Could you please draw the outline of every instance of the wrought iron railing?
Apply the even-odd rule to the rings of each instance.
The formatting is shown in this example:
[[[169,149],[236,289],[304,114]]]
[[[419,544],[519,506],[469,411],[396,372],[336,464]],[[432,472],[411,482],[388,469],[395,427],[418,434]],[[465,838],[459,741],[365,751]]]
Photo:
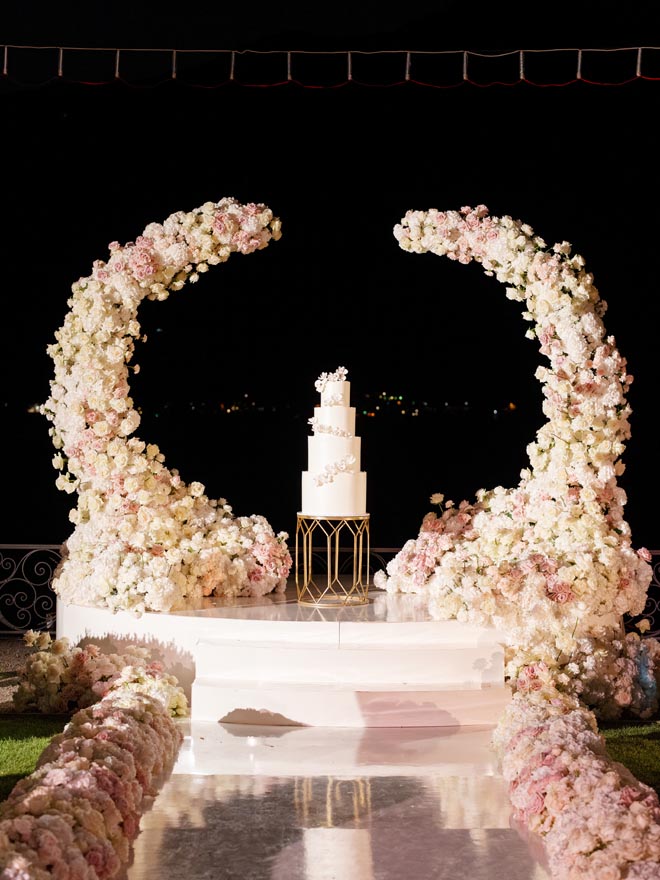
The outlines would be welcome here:
[[[660,550],[650,551],[652,556],[651,562],[653,573],[652,579],[647,592],[647,600],[643,613],[635,617],[625,616],[626,629],[629,631],[637,629],[637,624],[644,620],[648,621],[649,628],[644,635],[660,638]]]
[[[0,637],[20,634],[29,630],[50,631],[55,629],[56,598],[51,585],[54,573],[61,558],[62,545],[50,545],[0,544]],[[648,591],[646,606],[639,616],[625,618],[626,629],[633,631],[642,620],[648,620],[647,636],[660,637],[660,550],[651,551],[653,576]],[[385,569],[388,561],[398,552],[398,548],[376,548],[370,548],[369,569],[371,575],[377,571]],[[348,566],[352,563],[348,557],[342,565]],[[312,548],[320,553],[323,548]]]
[[[56,598],[51,586],[52,578],[61,558],[61,545],[52,545],[0,544],[0,636],[19,634],[31,629],[39,631],[55,629]]]

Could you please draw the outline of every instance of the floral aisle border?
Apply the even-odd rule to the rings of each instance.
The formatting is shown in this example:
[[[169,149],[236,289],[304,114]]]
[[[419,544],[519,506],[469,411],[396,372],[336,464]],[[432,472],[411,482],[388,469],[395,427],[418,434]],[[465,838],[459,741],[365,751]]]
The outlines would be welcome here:
[[[612,760],[608,754],[605,739],[599,734],[596,717],[578,698],[558,691],[549,669],[542,664],[527,666],[519,678],[516,691],[493,735],[493,741],[508,788],[516,825],[544,842],[545,858],[552,877],[558,880],[656,880],[660,875],[660,801],[655,790],[634,777],[624,766]]]
[[[404,251],[442,255],[465,264],[474,261],[506,285],[508,298],[525,303],[524,319],[534,324],[525,335],[537,339],[551,366],[536,369],[544,394],[543,411],[548,420],[527,449],[530,461],[517,488],[480,490],[473,504],[463,500],[457,507],[438,493],[430,498],[442,511],[426,514],[419,531],[373,580],[376,586],[390,592],[425,593],[434,616],[498,626],[505,634],[506,674],[514,692],[512,701],[493,735],[520,822],[543,837],[554,877],[562,880],[660,877],[660,806],[657,795],[608,758],[595,719],[630,713],[644,718],[656,713],[660,642],[624,631],[623,616],[642,614],[652,576],[648,549],[632,550],[630,530],[623,513],[626,497],[616,483],[624,468],[619,459],[630,436],[626,392],[632,380],[611,336],[606,336],[602,320],[606,308],[582,260],[566,241],[548,248],[529,226],[508,217],[491,217],[485,205],[456,211],[409,211],[393,231]]]
[[[281,237],[281,223],[267,206],[226,198],[216,203],[208,202],[190,212],[173,213],[161,224],[151,222],[134,242],[109,244],[110,260],[94,262],[92,275],[78,280],[73,286],[69,312],[48,351],[56,366],[49,398],[40,410],[52,423],[50,433],[57,451],[52,464],[61,471],[55,484],[64,492],[78,492],[78,505],[69,515],[76,528],[65,543],[65,554],[53,580],[54,591],[66,603],[135,611],[171,611],[196,601],[203,595],[259,595],[284,590],[292,562],[285,531],[276,535],[264,517],[257,515],[236,517],[225,499],[209,500],[201,482],[184,483],[176,470],[166,468],[159,447],[132,436],[141,421],[130,396],[129,375],[136,340],[144,341],[136,315],[142,299],[163,300],[236,252],[249,255]]]
[[[28,658],[14,700],[18,708],[51,712],[80,707],[40,755],[35,771],[18,782],[0,807],[0,877],[42,880],[56,876],[95,880],[117,876],[129,865],[132,843],[139,832],[140,817],[149,797],[155,796],[173,765],[184,736],[174,717],[187,714],[187,699],[175,678],[165,673],[159,663],[150,662],[145,648],[132,647],[124,654],[103,655],[96,644],[70,649],[66,639],[52,640],[48,634],[29,632],[24,638],[40,650]]]

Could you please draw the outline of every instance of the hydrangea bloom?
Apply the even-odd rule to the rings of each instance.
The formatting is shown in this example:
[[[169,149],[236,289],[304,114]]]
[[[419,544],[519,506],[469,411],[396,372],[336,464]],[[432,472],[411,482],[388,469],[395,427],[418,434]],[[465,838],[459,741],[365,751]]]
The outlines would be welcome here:
[[[507,297],[527,304],[523,317],[532,324],[526,335],[537,340],[550,365],[537,369],[544,396],[543,411],[548,420],[528,447],[529,463],[517,487],[478,491],[474,502],[448,503],[440,492],[430,497],[442,510],[425,516],[418,533],[375,578],[375,585],[393,594],[424,595],[434,616],[497,626],[505,634],[506,674],[514,696],[493,734],[518,826],[542,838],[551,876],[557,880],[643,880],[660,877],[660,805],[656,792],[609,758],[596,720],[628,713],[645,718],[657,713],[660,642],[624,631],[623,616],[642,614],[652,576],[649,551],[632,549],[630,530],[624,518],[625,494],[616,483],[624,468],[620,458],[630,434],[626,392],[632,380],[611,336],[606,336],[601,318],[607,309],[583,263],[566,242],[548,248],[531,228],[507,217],[491,218],[485,205],[456,212],[409,212],[393,232],[404,251],[435,253],[466,264],[473,260],[507,286]]]
[[[523,316],[531,325],[526,335],[537,340],[549,364],[536,371],[544,394],[543,411],[547,420],[528,447],[529,467],[523,470],[518,487],[479,490],[474,501],[455,505],[437,494],[442,512],[426,514],[417,537],[408,541],[383,572],[376,573],[375,585],[392,592],[424,592],[436,616],[496,625],[504,631],[507,644],[507,676],[513,683],[527,663],[542,662],[555,670],[560,688],[580,691],[586,701],[605,704],[610,715],[618,699],[623,707],[644,702],[633,686],[636,646],[624,638],[622,615],[642,613],[652,575],[647,549],[633,550],[629,526],[624,518],[625,493],[616,485],[623,468],[620,458],[630,434],[626,393],[632,380],[611,336],[607,336],[601,319],[606,309],[582,260],[565,241],[550,248],[526,225],[507,217],[491,217],[485,206],[454,211],[409,212],[394,231],[402,249],[416,253],[432,252],[466,264],[475,261],[507,287],[507,297],[525,304]],[[650,695],[649,709],[656,709],[655,695]]]
[[[50,678],[35,673],[35,664],[27,666],[20,687],[27,687],[33,700],[25,706],[53,712],[48,680],[61,684],[67,670],[75,669],[78,673],[68,683],[70,697],[77,695],[82,706],[41,754],[34,772],[20,780],[0,807],[0,878],[74,878],[96,880],[120,876],[130,862],[132,842],[139,832],[140,818],[148,798],[155,796],[174,763],[183,735],[173,716],[186,713],[186,698],[174,677],[166,675],[142,653],[130,648],[125,660],[141,661],[139,666],[121,668],[120,655],[111,655],[105,664],[96,645],[70,651],[65,640],[52,641],[47,635],[29,633],[26,640],[40,649],[33,657],[45,654],[62,661]],[[89,683],[104,681],[102,697]]]
[[[174,676],[166,672],[161,662],[151,659],[149,649],[144,646],[129,644],[120,652],[105,652],[94,642],[71,647],[67,638],[52,639],[48,632],[27,631],[24,636],[24,642],[37,650],[27,656],[26,661],[18,676],[18,685],[12,696],[13,703],[17,711],[38,711],[48,713],[69,713],[73,710],[93,705],[112,690],[121,689],[125,692],[137,692],[157,697],[169,710],[171,715],[188,715],[188,706],[186,696]]]
[[[69,311],[48,352],[55,364],[55,376],[41,412],[53,423],[50,432],[57,451],[52,463],[60,472],[56,482],[59,489],[79,495],[77,507],[69,514],[75,528],[65,545],[63,559],[53,579],[54,590],[64,602],[137,612],[175,610],[206,596],[262,595],[272,591],[284,591],[292,562],[285,531],[276,535],[265,518],[259,515],[236,517],[226,499],[209,499],[201,482],[184,483],[175,469],[168,469],[160,449],[133,436],[141,420],[132,400],[128,380],[136,341],[143,339],[136,313],[142,299],[162,300],[236,252],[246,254],[259,250],[281,237],[281,223],[266,206],[226,198],[216,203],[209,202],[188,213],[174,213],[161,224],[150,223],[134,243],[111,243],[109,260],[95,262],[92,274],[73,284]]]

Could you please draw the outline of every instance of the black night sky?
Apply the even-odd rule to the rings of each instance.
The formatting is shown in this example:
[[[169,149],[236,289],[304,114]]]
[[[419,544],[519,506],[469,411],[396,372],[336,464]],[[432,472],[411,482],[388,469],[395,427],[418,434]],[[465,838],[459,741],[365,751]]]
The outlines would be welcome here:
[[[27,409],[46,400],[53,366],[45,350],[65,317],[71,284],[107,255],[109,241],[132,242],[148,223],[226,196],[267,204],[282,221],[282,239],[250,257],[237,255],[163,303],[144,303],[139,318],[149,340],[137,351],[141,372],[130,385],[144,418],[136,435],[158,445],[186,481],[200,480],[213,497],[226,497],[237,514],[263,513],[275,528],[293,534],[316,376],[344,364],[348,368],[354,403],[382,390],[451,407],[452,417],[391,420],[358,418],[374,546],[398,546],[416,534],[432,492],[470,501],[480,487],[515,485],[527,460],[525,449],[543,420],[536,366],[544,362],[535,344],[526,339],[522,308],[476,265],[462,266],[431,254],[413,255],[400,251],[392,230],[408,210],[486,204],[493,215],[510,215],[529,224],[549,244],[566,239],[583,257],[608,308],[604,321],[635,378],[630,393],[632,435],[624,454],[628,517],[635,546],[660,547],[654,507],[660,486],[655,413],[660,374],[656,344],[659,315],[657,270],[659,193],[657,115],[660,81],[640,79],[620,85],[459,85],[449,88],[373,85],[390,77],[386,68],[358,69],[371,86],[354,82],[338,87],[211,85],[207,61],[188,68],[175,83],[146,66],[133,68],[131,84],[83,85],[81,75],[48,79],[45,55],[20,53],[0,82],[4,171],[2,389],[3,526],[0,543],[60,543],[72,531],[66,515],[76,498],[57,492],[47,420]],[[400,20],[345,10],[334,23],[294,10],[222,16],[166,15],[152,28],[147,15],[114,5],[92,19],[74,4],[65,18],[14,15],[3,41],[17,45],[309,49],[468,49],[484,34],[465,39],[466,12],[450,3],[418,6]],[[653,46],[647,22],[630,7],[624,21],[606,4],[612,46]],[[214,403],[248,396],[278,413],[244,417],[231,428]],[[601,58],[592,78],[618,82],[635,69],[635,51]],[[548,30],[544,47],[588,45],[590,17],[585,13],[570,39]],[[272,59],[240,59],[245,81],[268,82]]]

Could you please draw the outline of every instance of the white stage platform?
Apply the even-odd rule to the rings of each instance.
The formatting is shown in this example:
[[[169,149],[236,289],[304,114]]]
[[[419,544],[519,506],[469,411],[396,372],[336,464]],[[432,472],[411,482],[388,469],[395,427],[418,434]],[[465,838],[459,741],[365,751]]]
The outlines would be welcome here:
[[[57,603],[57,637],[67,636],[72,643],[95,640],[111,651],[131,642],[147,645],[179,680],[191,702],[191,721],[246,725],[356,728],[494,726],[511,697],[504,680],[503,638],[497,631],[450,621],[434,621],[419,596],[392,595],[376,589],[369,592],[369,604],[329,609],[299,605],[294,583],[285,592],[252,599],[204,599],[198,609],[169,613],[148,613],[136,618],[133,614]]]

